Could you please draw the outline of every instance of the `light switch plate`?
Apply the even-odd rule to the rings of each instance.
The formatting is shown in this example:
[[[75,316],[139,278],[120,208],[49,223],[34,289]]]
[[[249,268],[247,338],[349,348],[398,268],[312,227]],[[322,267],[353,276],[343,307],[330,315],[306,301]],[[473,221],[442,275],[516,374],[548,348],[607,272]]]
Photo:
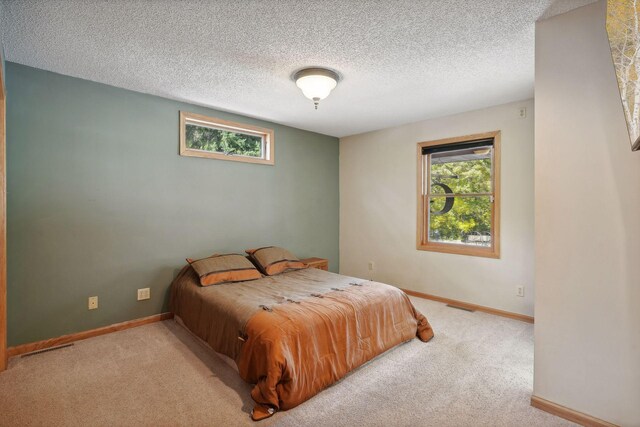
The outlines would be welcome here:
[[[138,301],[151,299],[150,298],[150,288],[142,288],[137,290],[137,299]]]
[[[88,297],[88,309],[90,310],[97,309],[98,307],[98,296]]]

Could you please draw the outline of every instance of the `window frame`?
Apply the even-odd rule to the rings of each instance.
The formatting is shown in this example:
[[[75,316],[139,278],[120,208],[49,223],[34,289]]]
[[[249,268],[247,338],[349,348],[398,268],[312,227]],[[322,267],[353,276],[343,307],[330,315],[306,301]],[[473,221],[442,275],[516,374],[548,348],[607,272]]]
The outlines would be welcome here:
[[[265,128],[257,126],[239,123],[188,112],[180,111],[179,154],[182,156],[208,158],[222,160],[271,165],[275,165],[275,142],[273,129]],[[194,124],[221,130],[254,136],[260,136],[262,139],[262,157],[255,157],[239,155],[235,155],[188,148],[186,144],[186,124]]]
[[[495,131],[417,143],[417,221],[416,248],[419,250],[500,259],[500,190],[501,138],[501,131]],[[429,242],[429,218],[427,209],[429,193],[425,193],[425,187],[429,188],[431,178],[430,173],[430,165],[427,161],[427,156],[422,154],[422,148],[436,146],[469,142],[493,138],[492,181],[492,189],[493,201],[491,211],[491,227],[492,245],[488,247],[482,247],[452,243]]]

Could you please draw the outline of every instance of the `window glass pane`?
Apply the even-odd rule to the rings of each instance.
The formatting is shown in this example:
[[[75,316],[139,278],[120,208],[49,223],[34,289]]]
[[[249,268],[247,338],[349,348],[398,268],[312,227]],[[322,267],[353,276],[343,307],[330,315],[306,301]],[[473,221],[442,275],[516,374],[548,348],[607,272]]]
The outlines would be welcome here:
[[[443,243],[453,243],[487,247],[491,247],[491,196],[451,197],[434,196],[430,198],[429,205],[430,209],[429,222],[429,241]]]
[[[436,194],[453,193],[457,194],[474,193],[487,193],[492,191],[491,168],[491,147],[484,147],[465,150],[460,150],[449,152],[431,154],[431,192]]]
[[[262,137],[258,136],[217,129],[187,123],[185,131],[186,137],[186,147],[190,149],[221,153],[232,155],[240,155],[260,158],[263,156],[262,149]]]

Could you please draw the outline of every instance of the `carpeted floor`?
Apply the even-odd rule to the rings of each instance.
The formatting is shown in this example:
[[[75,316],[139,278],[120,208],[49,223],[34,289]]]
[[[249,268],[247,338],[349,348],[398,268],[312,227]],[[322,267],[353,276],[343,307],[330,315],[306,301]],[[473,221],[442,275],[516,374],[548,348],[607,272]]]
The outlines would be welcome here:
[[[0,375],[0,426],[32,425],[163,426],[242,426],[348,426],[359,425],[382,426],[569,426],[573,424],[533,408],[529,404],[532,387],[533,355],[533,325],[481,313],[471,313],[450,308],[436,302],[412,298],[413,303],[429,318],[437,336],[427,344],[415,340],[393,349],[352,373],[341,381],[293,410],[278,413],[270,419],[256,423],[250,420],[249,413],[253,405],[249,393],[250,388],[222,358],[204,347],[172,320],[153,324],[79,342],[72,347],[29,357],[11,359],[8,371]]]

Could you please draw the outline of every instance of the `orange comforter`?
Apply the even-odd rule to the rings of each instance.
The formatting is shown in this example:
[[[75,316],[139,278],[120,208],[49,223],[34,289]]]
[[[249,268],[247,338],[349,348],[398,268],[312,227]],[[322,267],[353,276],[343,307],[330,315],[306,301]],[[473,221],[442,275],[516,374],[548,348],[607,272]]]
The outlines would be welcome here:
[[[256,384],[251,393],[253,398],[258,404],[252,415],[254,419],[261,419],[273,413],[269,409],[291,409],[340,379],[347,373],[394,346],[418,336],[423,342],[433,338],[433,332],[426,318],[417,312],[404,292],[390,286],[372,282],[365,282],[360,286],[353,286],[300,302],[277,306],[268,311],[259,312],[250,319],[246,327],[247,340],[244,344],[238,364],[240,374],[245,381]]]
[[[433,338],[433,332],[426,318],[414,308],[407,295],[397,288],[380,283],[362,280],[314,269],[308,269],[248,282],[202,288],[194,284],[187,270],[174,283],[172,291],[172,308],[188,328],[210,344],[213,348],[235,358],[242,379],[256,385],[250,393],[257,404],[252,414],[254,420],[266,418],[278,410],[293,408],[342,378],[349,372],[389,349],[416,336],[424,342]],[[236,325],[237,336],[230,336]]]

